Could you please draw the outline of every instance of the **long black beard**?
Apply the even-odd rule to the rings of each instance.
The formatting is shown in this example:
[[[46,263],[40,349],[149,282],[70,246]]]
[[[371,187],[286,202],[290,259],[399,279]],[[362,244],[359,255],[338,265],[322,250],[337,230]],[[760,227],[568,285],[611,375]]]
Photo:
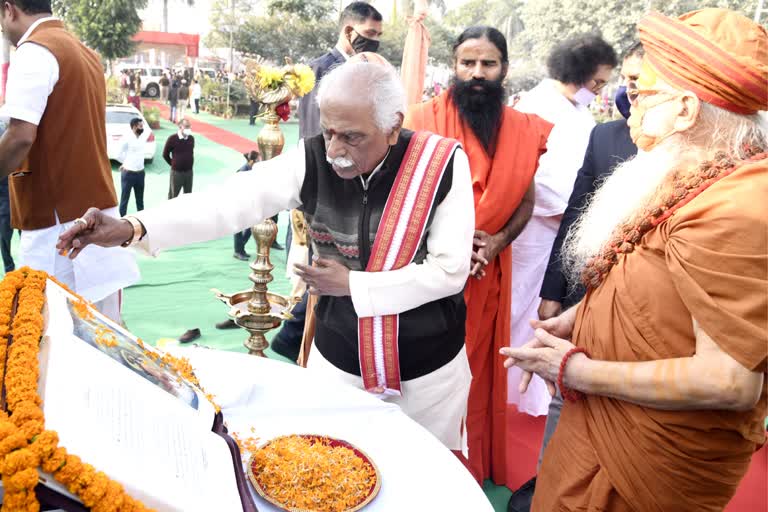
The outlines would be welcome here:
[[[504,89],[501,80],[494,81],[471,79],[467,81],[459,80],[455,75],[451,80],[450,95],[458,109],[462,119],[467,122],[486,150],[490,149],[492,141],[498,130],[504,105]],[[482,87],[482,90],[474,90],[476,86]]]

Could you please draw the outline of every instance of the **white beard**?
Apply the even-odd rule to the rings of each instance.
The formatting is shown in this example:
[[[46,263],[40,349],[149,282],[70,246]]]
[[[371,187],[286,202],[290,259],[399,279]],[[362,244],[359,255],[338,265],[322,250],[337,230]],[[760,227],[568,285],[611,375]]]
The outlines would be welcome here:
[[[609,241],[616,228],[643,211],[655,196],[657,190],[664,180],[677,165],[679,158],[676,151],[670,151],[669,144],[661,144],[649,152],[639,151],[637,156],[617,166],[615,170],[598,188],[589,200],[584,212],[571,228],[566,238],[561,254],[562,263],[571,283],[576,283],[582,271],[590,259],[598,254]]]

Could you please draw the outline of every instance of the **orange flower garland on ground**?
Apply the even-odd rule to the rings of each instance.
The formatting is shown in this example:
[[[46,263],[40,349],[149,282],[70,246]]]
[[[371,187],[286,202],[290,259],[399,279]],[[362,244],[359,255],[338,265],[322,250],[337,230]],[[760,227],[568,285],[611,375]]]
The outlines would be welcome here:
[[[0,285],[0,370],[5,371],[5,411],[0,410],[0,471],[5,492],[2,512],[30,511],[35,512],[41,510],[34,491],[38,481],[38,468],[53,475],[56,480],[64,485],[94,512],[136,512],[149,510],[143,504],[127,495],[122,486],[58,445],[58,437],[55,431],[44,430],[44,417],[37,389],[39,373],[38,359],[39,345],[43,331],[42,311],[45,301],[46,273],[25,268],[6,274]],[[10,331],[14,300],[18,294],[18,305]]]

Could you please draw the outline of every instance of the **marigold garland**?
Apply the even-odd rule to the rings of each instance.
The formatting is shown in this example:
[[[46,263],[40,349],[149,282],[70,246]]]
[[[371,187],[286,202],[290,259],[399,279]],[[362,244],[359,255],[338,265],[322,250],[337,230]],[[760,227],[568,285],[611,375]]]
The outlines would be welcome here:
[[[149,511],[143,504],[127,495],[122,486],[88,464],[84,464],[77,456],[67,453],[65,448],[58,446],[58,436],[55,431],[44,430],[44,415],[40,405],[42,400],[37,393],[39,344],[43,331],[42,309],[45,303],[45,286],[49,275],[25,267],[6,275],[0,284],[0,375],[5,374],[5,408],[10,414],[0,410],[0,471],[5,492],[1,512],[40,511],[40,506],[34,491],[40,479],[36,468],[40,467],[75,494],[94,512]],[[15,299],[18,295],[17,310],[9,331]],[[14,340],[8,349],[10,335]]]

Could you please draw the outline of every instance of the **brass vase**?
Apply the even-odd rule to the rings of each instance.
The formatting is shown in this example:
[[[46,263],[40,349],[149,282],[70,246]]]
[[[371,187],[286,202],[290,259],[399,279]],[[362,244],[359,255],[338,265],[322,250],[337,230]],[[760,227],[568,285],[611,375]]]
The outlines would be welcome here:
[[[264,120],[265,124],[260,131],[257,137],[257,142],[261,156],[262,161],[268,160],[277,156],[281,153],[285,143],[285,139],[279,125],[280,118],[275,112],[278,106],[290,100],[292,96],[291,90],[284,85],[275,90],[260,91],[257,98],[264,106],[264,112],[260,117]]]
[[[284,146],[285,140],[284,136],[280,128],[279,123],[280,119],[275,112],[275,109],[278,105],[271,104],[266,107],[270,110],[263,115],[264,125],[261,129],[257,137],[257,143],[262,160],[268,160],[277,156],[281,153]]]

